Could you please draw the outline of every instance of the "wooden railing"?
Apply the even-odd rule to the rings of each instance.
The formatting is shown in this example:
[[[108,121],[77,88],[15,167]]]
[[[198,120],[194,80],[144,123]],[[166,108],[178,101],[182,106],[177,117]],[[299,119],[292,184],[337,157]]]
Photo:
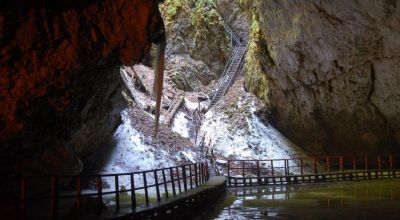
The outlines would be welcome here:
[[[99,206],[104,206],[103,200],[106,195],[114,195],[115,213],[119,213],[121,206],[121,195],[128,195],[130,201],[128,205],[132,212],[145,209],[148,207],[161,202],[189,190],[200,186],[209,179],[207,163],[194,163],[192,164],[138,172],[97,175],[56,176],[25,177],[20,179],[19,208],[20,218],[23,219],[37,215],[48,218],[57,219],[60,215],[60,211],[66,212],[64,205],[62,210],[58,203],[69,204],[76,212],[80,214],[85,198],[90,198],[95,200]],[[42,211],[35,208],[34,213],[28,213],[30,206],[36,206],[38,202],[46,205],[41,206]],[[107,184],[113,187],[104,187]],[[123,185],[121,181],[126,183]],[[151,194],[155,195],[152,198]],[[94,187],[87,187],[91,185]],[[125,199],[125,206],[127,205]]]
[[[229,160],[227,166],[228,185],[233,186],[246,186],[246,180],[251,183],[253,179],[255,186],[263,181],[260,180],[265,177],[270,178],[274,178],[271,182],[278,182],[283,183],[282,178],[293,176],[299,177],[304,176],[323,176],[323,174],[329,174],[352,173],[355,175],[364,175],[365,172],[369,178],[371,176],[370,172],[374,172],[374,174],[378,175],[391,177],[390,173],[383,173],[389,171],[400,170],[400,155],[384,155],[372,156],[365,155],[361,156],[334,156],[303,158],[281,159],[251,160]],[[279,177],[281,181],[276,181],[274,177]],[[393,177],[397,172],[391,172]],[[238,185],[238,179],[241,184]],[[233,184],[231,180],[235,181]]]

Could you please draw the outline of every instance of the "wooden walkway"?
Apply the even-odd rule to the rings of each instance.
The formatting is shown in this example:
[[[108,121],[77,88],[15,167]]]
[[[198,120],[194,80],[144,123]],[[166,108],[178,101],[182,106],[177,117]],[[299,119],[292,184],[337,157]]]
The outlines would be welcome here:
[[[69,219],[73,218],[84,219],[93,219],[116,218],[129,216],[142,216],[151,215],[148,213],[160,213],[167,204],[175,204],[184,198],[197,196],[196,192],[203,192],[201,187],[210,185],[208,170],[208,165],[204,163],[196,163],[179,166],[145,171],[126,173],[67,176],[44,176],[24,177],[15,182],[21,186],[18,195],[18,212],[12,219]],[[122,185],[122,180],[128,180],[128,185]],[[94,182],[94,186],[90,187],[90,182]],[[108,202],[111,206],[106,204],[105,201],[112,199]],[[201,196],[198,200],[203,201]],[[224,182],[225,188],[225,177]]]

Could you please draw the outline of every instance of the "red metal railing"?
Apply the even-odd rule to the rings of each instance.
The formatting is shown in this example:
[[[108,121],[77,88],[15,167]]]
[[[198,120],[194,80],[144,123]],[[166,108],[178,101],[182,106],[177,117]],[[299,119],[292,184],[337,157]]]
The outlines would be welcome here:
[[[115,195],[114,199],[115,205],[115,212],[118,213],[121,207],[121,200],[120,196],[124,193],[130,193],[130,208],[132,212],[137,211],[158,203],[165,199],[172,197],[201,185],[209,179],[207,163],[194,163],[192,164],[138,172],[97,175],[55,176],[25,177],[20,179],[19,205],[20,217],[22,219],[37,214],[55,219],[60,216],[60,209],[58,204],[64,200],[72,202],[78,214],[82,208],[82,203],[85,198],[95,198],[99,204],[103,204],[103,197],[107,195]],[[47,214],[43,214],[47,210],[35,210],[35,213],[28,213],[29,207],[39,202],[45,202],[41,209],[48,209]],[[112,189],[109,187],[104,187],[106,183],[112,185]],[[84,185],[94,185],[94,189]],[[149,196],[153,191],[154,197]],[[121,181],[125,182],[123,187]],[[126,189],[126,185],[131,186]],[[87,184],[93,182],[95,184]]]
[[[247,178],[255,177],[259,179],[262,177],[291,176],[295,175],[297,176],[317,174],[342,173],[352,171],[366,171],[364,172],[373,171],[381,172],[391,170],[400,169],[400,155],[383,155],[373,156],[363,155],[361,156],[333,156],[304,158],[280,159],[252,160],[229,160],[227,166],[228,185],[231,185],[231,179],[236,178],[244,179]]]

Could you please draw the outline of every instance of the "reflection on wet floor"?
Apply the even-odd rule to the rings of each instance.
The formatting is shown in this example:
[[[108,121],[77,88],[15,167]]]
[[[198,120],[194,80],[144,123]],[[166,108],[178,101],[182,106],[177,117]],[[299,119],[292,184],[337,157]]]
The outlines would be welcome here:
[[[231,188],[220,205],[220,207],[216,207],[214,211],[202,219],[400,219],[400,180],[382,180],[351,182],[343,182],[324,184],[296,185],[242,188]]]

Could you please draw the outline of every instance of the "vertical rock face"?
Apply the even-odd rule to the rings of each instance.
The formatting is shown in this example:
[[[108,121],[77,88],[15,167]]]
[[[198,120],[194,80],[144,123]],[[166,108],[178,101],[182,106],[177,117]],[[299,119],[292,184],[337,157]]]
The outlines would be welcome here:
[[[400,7],[399,1],[368,1],[345,0],[333,1],[267,1],[260,0],[256,1],[242,1],[253,6],[248,9],[253,18],[251,26],[251,42],[246,65],[246,85],[248,89],[267,102],[271,108],[273,121],[282,132],[308,150],[315,152],[347,153],[354,152],[395,150],[400,144]]]
[[[15,167],[23,172],[79,172],[81,167],[77,164],[79,160],[77,155],[85,157],[100,147],[108,143],[113,131],[119,122],[119,112],[123,104],[120,95],[121,84],[117,67],[122,64],[133,64],[139,62],[151,47],[151,42],[159,32],[161,19],[156,0],[105,0],[39,1],[18,0],[1,2],[0,19],[0,152],[0,173],[13,172]],[[42,164],[35,164],[40,159]]]
[[[219,17],[213,6],[212,1],[206,0],[201,1],[193,0],[184,1],[176,0],[165,0],[162,11],[163,15],[166,19],[167,39],[167,57],[168,61],[166,65],[167,71],[177,88],[187,91],[190,91],[197,87],[207,85],[213,80],[217,78],[223,72],[224,64],[228,59],[229,52],[228,49],[229,42],[222,25],[220,24]]]

